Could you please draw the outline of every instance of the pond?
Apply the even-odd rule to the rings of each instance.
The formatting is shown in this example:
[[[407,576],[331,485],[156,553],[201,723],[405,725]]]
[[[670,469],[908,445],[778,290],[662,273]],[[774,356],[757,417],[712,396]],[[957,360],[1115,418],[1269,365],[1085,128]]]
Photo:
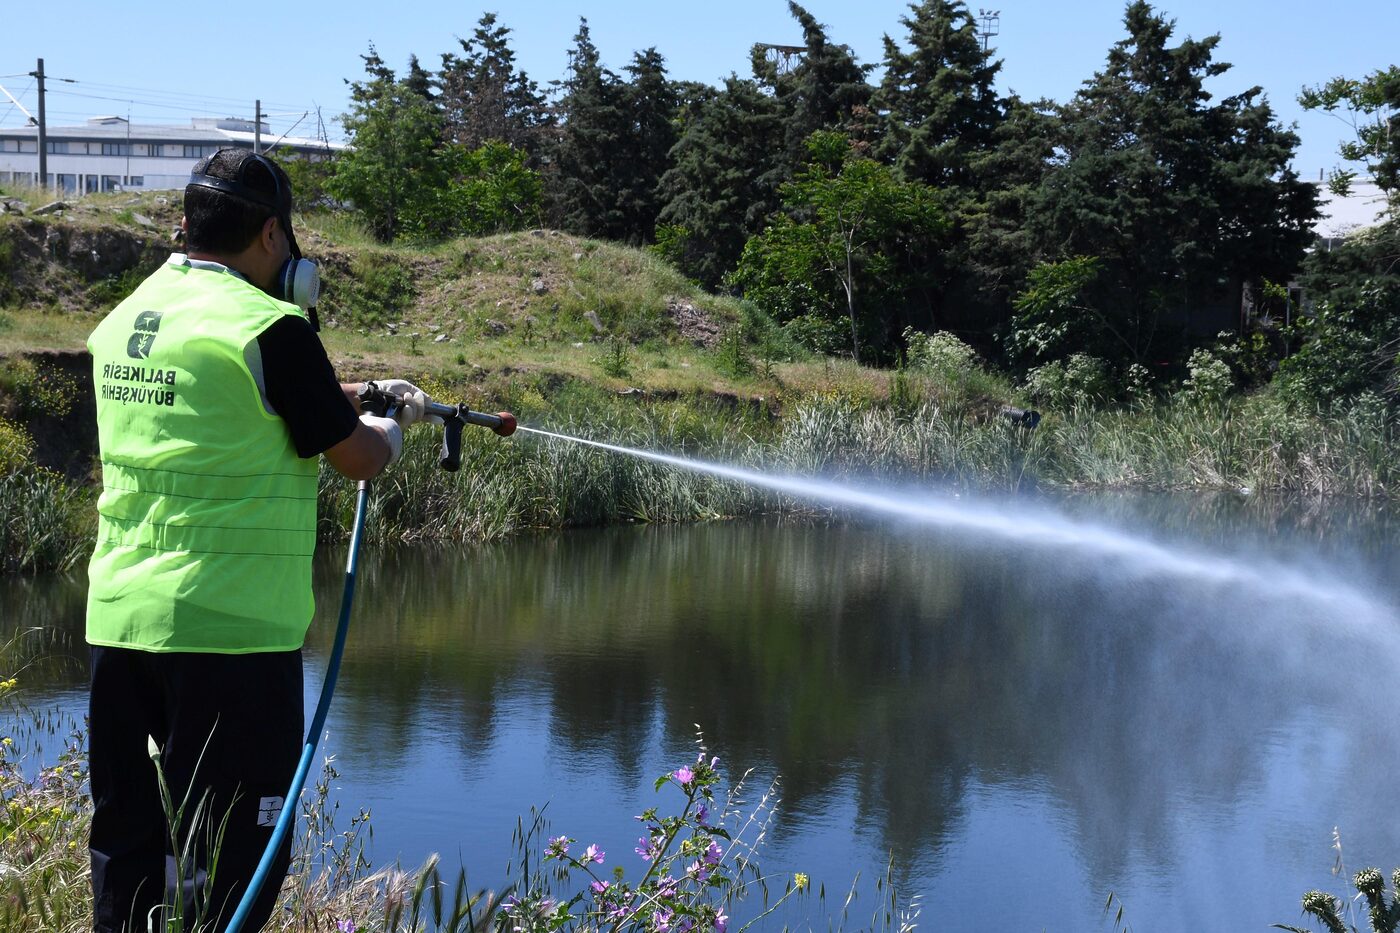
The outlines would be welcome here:
[[[464,863],[473,888],[501,884],[517,819],[546,804],[551,831],[598,844],[635,878],[636,813],[679,798],[652,790],[656,776],[694,759],[696,725],[729,772],[748,770],[751,802],[776,779],[781,801],[760,861],[778,889],[797,870],[826,886],[829,905],[801,902],[787,918],[820,926],[859,874],[859,896],[846,928],[865,928],[876,905],[874,882],[888,871],[901,899],[921,895],[924,928],[1111,930],[1102,906],[1112,892],[1135,930],[1244,929],[1299,922],[1299,897],[1314,886],[1347,893],[1331,872],[1336,826],[1348,871],[1400,864],[1400,826],[1392,817],[1400,744],[1400,633],[1391,514],[1367,507],[1261,506],[1240,497],[1130,496],[1005,501],[977,527],[847,519],[825,523],[754,522],[578,531],[465,550],[376,551],[363,555],[352,635],[321,751],[335,756],[342,811],[372,810],[374,863],[416,865],[434,851],[452,871]],[[82,580],[0,581],[0,629],[45,625],[81,646]],[[75,646],[30,667],[22,682],[29,704],[81,711],[86,661]],[[335,621],[343,554],[318,559],[319,614],[306,650],[308,708],[313,707]]]

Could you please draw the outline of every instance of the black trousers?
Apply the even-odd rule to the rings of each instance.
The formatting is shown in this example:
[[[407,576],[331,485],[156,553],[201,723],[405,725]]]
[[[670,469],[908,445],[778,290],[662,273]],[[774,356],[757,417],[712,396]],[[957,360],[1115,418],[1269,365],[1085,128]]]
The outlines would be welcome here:
[[[188,930],[202,906],[208,930],[222,930],[236,909],[269,840],[303,747],[303,685],[301,651],[239,655],[147,652],[118,648],[92,647],[89,722],[90,777],[94,808],[90,842],[95,930],[99,933],[145,933],[151,912],[182,898]],[[161,748],[161,765],[176,808],[189,793],[178,849],[191,849],[190,865],[180,879],[154,764],[148,752],[148,736]],[[270,915],[290,861],[290,832],[243,930],[259,931]],[[189,825],[200,799],[207,799],[200,826]]]

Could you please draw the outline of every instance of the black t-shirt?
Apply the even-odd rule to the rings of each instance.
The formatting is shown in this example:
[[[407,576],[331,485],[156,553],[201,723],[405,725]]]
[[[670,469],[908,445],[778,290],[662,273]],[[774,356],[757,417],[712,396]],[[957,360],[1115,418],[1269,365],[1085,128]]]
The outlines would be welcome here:
[[[295,315],[286,315],[266,328],[256,339],[261,357],[264,390],[269,405],[288,425],[298,455],[304,458],[316,456],[350,436],[359,421],[354,409],[341,388],[333,368],[318,337],[308,321]]]

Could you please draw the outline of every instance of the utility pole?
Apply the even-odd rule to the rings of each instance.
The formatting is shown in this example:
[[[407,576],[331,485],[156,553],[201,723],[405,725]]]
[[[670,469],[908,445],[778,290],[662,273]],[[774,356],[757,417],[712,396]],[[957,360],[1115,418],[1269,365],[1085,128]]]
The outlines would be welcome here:
[[[41,190],[46,189],[47,173],[47,141],[45,103],[45,85],[44,60],[40,57],[37,61],[37,70],[29,75],[37,79],[38,97],[38,168],[39,172],[38,186]]]
[[[255,101],[255,118],[254,141],[253,152],[256,155],[261,153],[261,100],[259,99]]]

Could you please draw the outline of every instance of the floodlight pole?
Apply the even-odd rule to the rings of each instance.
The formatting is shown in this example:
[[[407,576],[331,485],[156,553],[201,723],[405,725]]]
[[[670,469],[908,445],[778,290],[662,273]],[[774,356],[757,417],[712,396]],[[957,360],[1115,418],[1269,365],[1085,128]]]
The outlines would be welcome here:
[[[999,34],[999,26],[1000,10],[979,9],[980,32],[982,37],[985,55],[989,50],[989,39]]]

